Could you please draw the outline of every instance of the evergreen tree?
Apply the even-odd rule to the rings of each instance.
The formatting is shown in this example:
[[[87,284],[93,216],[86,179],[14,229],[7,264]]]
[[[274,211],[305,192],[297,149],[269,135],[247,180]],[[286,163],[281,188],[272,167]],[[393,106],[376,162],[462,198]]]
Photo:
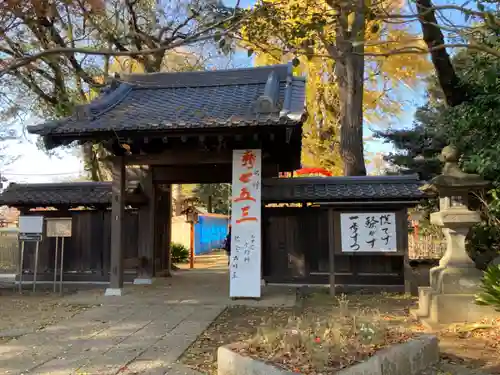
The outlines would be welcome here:
[[[231,194],[231,184],[220,183],[218,184],[198,184],[193,188],[192,192],[194,196],[198,198],[203,204],[209,213],[215,213],[220,214],[229,215],[231,206],[230,202]]]

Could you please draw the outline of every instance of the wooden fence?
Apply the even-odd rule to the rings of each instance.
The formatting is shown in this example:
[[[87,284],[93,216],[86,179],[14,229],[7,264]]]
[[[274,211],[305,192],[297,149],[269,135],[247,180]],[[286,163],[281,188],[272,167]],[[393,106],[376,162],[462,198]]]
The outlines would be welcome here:
[[[444,253],[446,249],[446,244],[444,239],[433,237],[435,236],[420,236],[416,238],[411,234],[409,234],[408,239],[408,243],[409,259],[440,259]]]
[[[69,211],[64,216],[61,212],[55,211],[34,212],[30,214],[41,214],[46,217],[72,217],[72,236],[65,239],[64,264],[64,272],[85,273],[100,273],[106,276],[110,269],[111,219],[111,211]],[[138,215],[136,211],[127,211],[125,217],[124,259],[137,259],[138,253],[137,241],[138,237]],[[56,239],[44,236],[39,246],[39,256],[38,273],[53,272]],[[35,243],[26,243],[23,269],[28,272],[32,272],[34,268]]]
[[[12,274],[17,272],[18,265],[19,249],[18,232],[17,228],[0,228],[0,273],[7,274]]]

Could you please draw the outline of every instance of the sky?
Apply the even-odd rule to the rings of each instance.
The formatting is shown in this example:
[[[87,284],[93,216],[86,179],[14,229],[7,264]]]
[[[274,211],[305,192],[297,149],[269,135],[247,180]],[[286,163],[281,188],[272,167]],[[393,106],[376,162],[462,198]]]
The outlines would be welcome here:
[[[6,153],[19,156],[16,161],[0,168],[0,173],[2,177],[7,179],[8,183],[13,182],[35,183],[74,180],[83,174],[83,164],[80,158],[73,152],[58,149],[57,156],[50,156],[36,147],[36,137],[26,134],[21,141],[6,141]],[[405,107],[403,113],[396,118],[391,119],[392,126],[398,128],[411,126],[414,113],[417,107],[424,103],[424,91],[422,87],[415,90],[407,89],[403,90],[405,101],[410,102]],[[392,152],[392,146],[375,140],[367,142],[365,150],[367,154],[383,153]],[[251,66],[252,62],[246,53],[237,53],[233,65],[237,67]],[[366,138],[371,136],[370,128],[382,129],[387,128],[389,124],[365,124],[364,134]],[[17,132],[22,133],[22,127],[36,123],[36,120],[29,120],[24,124],[20,124]],[[254,0],[242,0],[239,5],[244,8],[253,4]],[[447,16],[454,20],[461,16],[451,13]],[[447,0],[438,0],[436,4],[442,4]],[[234,0],[228,2],[228,5],[233,5]]]

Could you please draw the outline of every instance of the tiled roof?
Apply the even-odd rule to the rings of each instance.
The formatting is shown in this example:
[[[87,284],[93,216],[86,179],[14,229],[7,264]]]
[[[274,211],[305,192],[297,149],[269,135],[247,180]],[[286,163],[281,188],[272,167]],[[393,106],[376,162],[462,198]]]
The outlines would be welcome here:
[[[262,200],[268,202],[304,202],[335,202],[374,201],[379,200],[384,201],[412,201],[424,199],[427,195],[419,189],[423,184],[415,176],[397,176],[375,177],[368,176],[366,177],[337,177],[303,178],[282,178],[264,179],[262,189]],[[111,182],[79,182],[77,183],[18,184],[11,184],[0,196],[0,205],[20,206],[81,205],[109,204],[111,200]],[[128,192],[137,189],[138,182],[129,182]]]
[[[419,189],[422,185],[417,176],[363,176],[361,177],[351,177],[283,178],[268,179],[263,181],[262,196],[264,201],[285,202],[299,201],[320,202],[337,202],[382,200],[405,201],[412,201],[425,198],[426,194]]]
[[[294,125],[302,121],[305,111],[305,79],[291,76],[290,65],[277,65],[264,67],[228,70],[172,73],[157,73],[125,76],[111,88],[107,89],[102,95],[91,103],[81,107],[70,117],[64,119],[28,127],[30,133],[41,135],[63,136],[71,138],[98,132],[122,132],[150,130],[159,131],[180,130],[190,128],[212,128],[263,125]],[[257,100],[265,94],[270,96],[274,104],[271,111],[266,111],[257,105]]]
[[[5,205],[18,207],[25,206],[33,206],[44,207],[61,205],[76,206],[80,205],[84,206],[101,205],[111,204],[111,182],[77,182],[75,183],[52,183],[30,184],[19,184],[13,183],[8,186],[0,196],[0,205]],[[128,184],[127,191],[132,192],[138,188],[138,181],[133,181]]]

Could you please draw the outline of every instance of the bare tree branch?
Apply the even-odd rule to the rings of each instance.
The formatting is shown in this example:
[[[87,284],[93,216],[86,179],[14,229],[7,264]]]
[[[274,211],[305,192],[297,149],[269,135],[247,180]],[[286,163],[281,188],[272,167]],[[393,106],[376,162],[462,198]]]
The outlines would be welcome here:
[[[0,70],[0,77],[8,72],[30,64],[35,61],[53,55],[73,55],[77,53],[86,55],[105,56],[126,56],[135,58],[140,56],[144,56],[150,54],[164,53],[165,51],[174,49],[187,44],[203,41],[213,38],[212,34],[206,35],[206,34],[216,29],[224,24],[232,21],[236,19],[236,15],[233,15],[185,38],[171,43],[154,48],[137,51],[117,51],[106,49],[76,48],[72,48],[64,47],[47,49],[29,56],[25,56],[12,63],[8,64]],[[238,21],[229,28],[221,33],[221,35],[226,35],[233,29],[237,27]]]
[[[453,10],[458,11],[466,15],[478,17],[484,20],[488,19],[492,19],[494,23],[500,26],[500,19],[494,17],[490,17],[491,13],[482,11],[478,11],[462,6],[451,4],[448,5],[441,5],[439,6],[433,5],[420,13],[400,14],[394,14],[385,12],[377,18],[382,20],[389,19],[412,19],[416,21],[420,17],[422,17],[432,12],[447,10]]]
[[[416,0],[417,10],[419,14],[419,19],[422,26],[423,38],[431,55],[431,58],[435,68],[439,83],[445,94],[446,102],[451,106],[457,105],[463,102],[467,97],[467,93],[456,73],[448,53],[445,47],[445,43],[444,36],[441,30],[438,26],[438,22],[435,15],[435,11],[431,10],[433,6],[431,0]]]

